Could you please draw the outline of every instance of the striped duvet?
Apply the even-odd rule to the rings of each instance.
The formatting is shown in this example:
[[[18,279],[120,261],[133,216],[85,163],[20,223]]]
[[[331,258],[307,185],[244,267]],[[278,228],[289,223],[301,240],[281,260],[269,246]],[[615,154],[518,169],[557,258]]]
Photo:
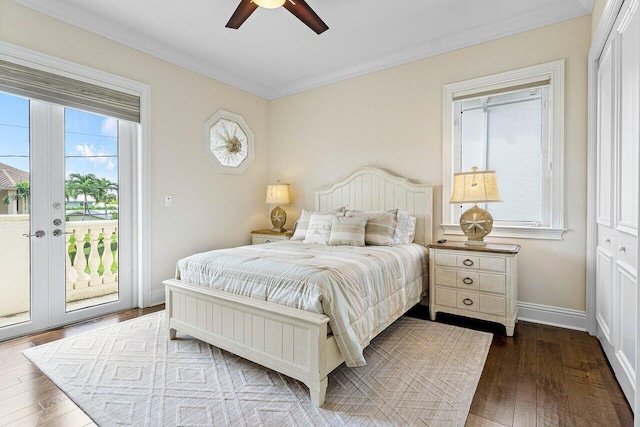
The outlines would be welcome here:
[[[226,291],[309,311],[326,314],[330,318],[329,325],[348,366],[361,366],[366,364],[362,351],[376,335],[402,314],[402,310],[408,303],[418,301],[426,288],[427,278],[427,251],[424,246],[416,244],[393,246],[329,246],[291,241],[273,243],[218,250],[197,254],[177,262],[176,278],[190,283]]]

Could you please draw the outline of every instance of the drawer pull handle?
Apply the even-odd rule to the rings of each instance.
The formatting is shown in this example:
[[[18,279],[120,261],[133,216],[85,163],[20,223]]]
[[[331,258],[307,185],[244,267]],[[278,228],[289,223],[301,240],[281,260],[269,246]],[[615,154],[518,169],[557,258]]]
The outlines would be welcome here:
[[[271,240],[267,240],[269,239],[265,240],[265,243],[271,243]]]
[[[469,285],[473,284],[473,279],[472,279],[468,277],[467,277],[463,279],[463,283]]]
[[[473,300],[469,299],[470,298],[465,298],[463,301],[463,303],[468,306],[474,305],[473,304]]]
[[[470,266],[474,265],[474,262],[470,259],[466,259],[462,261],[465,266]]]

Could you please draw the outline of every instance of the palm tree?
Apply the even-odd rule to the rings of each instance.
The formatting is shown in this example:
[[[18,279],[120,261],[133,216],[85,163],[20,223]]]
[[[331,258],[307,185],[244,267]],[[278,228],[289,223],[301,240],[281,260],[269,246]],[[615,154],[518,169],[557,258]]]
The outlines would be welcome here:
[[[95,191],[93,195],[96,200],[96,202],[100,202],[104,203],[105,213],[105,219],[107,219],[107,202],[117,197],[118,186],[117,184],[105,178],[101,178],[96,181],[95,186]],[[112,192],[116,192],[115,196]]]
[[[24,182],[17,183],[15,187],[16,189],[16,194],[9,195],[3,198],[3,203],[8,205],[13,200],[18,201],[24,199],[25,201],[25,212],[29,212],[28,204],[30,196],[30,187],[28,181],[22,181]]]
[[[82,220],[84,220],[86,215],[90,214],[88,206],[87,196],[95,196],[98,179],[94,174],[70,173],[66,183],[66,192],[74,197],[81,195],[83,196],[84,208]]]

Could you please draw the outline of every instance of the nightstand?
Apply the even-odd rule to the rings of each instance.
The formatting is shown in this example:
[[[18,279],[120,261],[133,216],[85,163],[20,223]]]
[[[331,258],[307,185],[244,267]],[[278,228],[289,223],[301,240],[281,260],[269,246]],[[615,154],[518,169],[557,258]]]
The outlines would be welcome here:
[[[260,244],[269,243],[277,241],[289,240],[293,234],[289,231],[283,232],[278,232],[267,229],[265,230],[257,230],[251,232],[252,238],[252,245]]]
[[[517,313],[517,255],[520,249],[519,245],[488,244],[484,246],[476,246],[466,245],[462,241],[428,245],[430,257],[429,295],[430,317],[435,320],[437,311],[500,323],[505,326],[507,336],[513,336]]]

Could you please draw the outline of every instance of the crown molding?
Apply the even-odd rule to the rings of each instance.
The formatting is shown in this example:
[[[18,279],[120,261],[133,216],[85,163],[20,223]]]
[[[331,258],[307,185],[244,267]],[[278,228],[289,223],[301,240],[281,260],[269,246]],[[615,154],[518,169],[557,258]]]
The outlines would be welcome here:
[[[546,9],[542,8],[515,17],[498,25],[491,24],[476,28],[472,28],[465,32],[446,36],[352,64],[343,68],[292,81],[279,85],[268,87],[240,77],[233,73],[207,61],[187,54],[180,50],[125,28],[116,23],[99,18],[61,0],[11,0],[16,3],[111,40],[245,91],[268,100],[272,100],[319,87],[456,50],[587,15],[591,13],[595,0],[578,0],[582,6],[582,10],[567,10],[550,20]]]
[[[269,99],[275,99],[367,74],[435,56],[441,54],[476,45],[509,36],[588,15],[590,11],[585,8],[585,10],[569,12],[556,16],[553,21],[549,21],[546,11],[542,9],[515,17],[499,25],[490,24],[485,26],[472,28],[465,32],[454,35],[448,35],[441,38],[402,49],[376,58],[363,61],[341,69],[294,81],[281,85],[269,88]],[[594,0],[579,0],[591,3]]]
[[[249,80],[238,77],[235,73],[230,72],[211,63],[187,54],[182,51],[128,29],[113,22],[104,20],[86,12],[62,0],[49,0],[45,2],[38,0],[12,0],[13,2],[67,23],[134,49],[229,85],[263,98],[268,99],[269,94],[266,87]]]

